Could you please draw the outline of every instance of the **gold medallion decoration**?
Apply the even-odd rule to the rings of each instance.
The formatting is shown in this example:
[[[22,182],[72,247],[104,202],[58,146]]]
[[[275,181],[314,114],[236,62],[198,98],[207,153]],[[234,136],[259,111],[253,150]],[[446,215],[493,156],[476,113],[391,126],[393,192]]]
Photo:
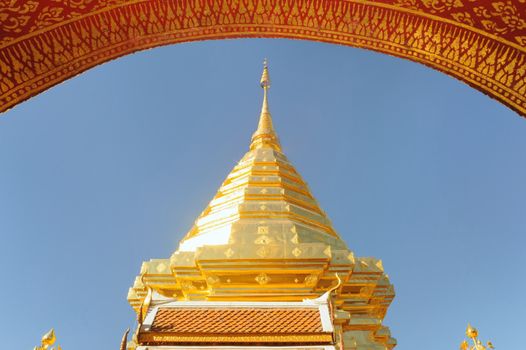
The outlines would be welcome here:
[[[290,2],[275,0],[204,1],[176,0],[97,0],[90,1],[16,0],[0,0],[0,111],[4,111],[54,85],[99,64],[136,51],[164,45],[198,40],[261,37],[302,39],[340,44],[369,49],[422,63],[459,79],[510,107],[522,115],[526,115],[526,2],[522,0],[381,0],[377,1],[357,0],[302,0]]]
[[[168,266],[163,263],[159,263],[156,267],[156,271],[159,273],[161,273],[165,271],[166,271]]]
[[[305,277],[305,281],[304,281],[307,286],[315,286],[318,280],[318,276],[316,275],[309,275]]]
[[[270,237],[266,235],[261,235],[263,236],[259,236],[254,242],[255,244],[262,245],[266,245],[270,243],[271,242],[271,238]]]
[[[217,276],[208,276],[206,280],[209,285],[213,286],[219,284],[220,280]]]
[[[270,282],[270,278],[267,274],[263,273],[262,273],[255,277],[256,282],[260,284],[260,285],[264,285]]]
[[[231,258],[234,254],[234,251],[230,248],[229,248],[224,252],[226,253],[224,253],[227,258]]]
[[[183,289],[184,290],[189,290],[189,291],[197,289],[197,287],[191,282],[193,281],[184,280],[182,281],[181,282],[181,286]]]
[[[258,234],[268,234],[269,232],[269,227],[267,226],[259,226],[258,229]]]
[[[263,258],[266,257],[270,254],[270,248],[269,248],[266,246],[262,246],[256,250],[256,253],[258,256]]]
[[[295,247],[292,251],[292,253],[295,257],[299,257],[300,256],[302,252],[301,249],[300,249],[296,247],[296,249]]]

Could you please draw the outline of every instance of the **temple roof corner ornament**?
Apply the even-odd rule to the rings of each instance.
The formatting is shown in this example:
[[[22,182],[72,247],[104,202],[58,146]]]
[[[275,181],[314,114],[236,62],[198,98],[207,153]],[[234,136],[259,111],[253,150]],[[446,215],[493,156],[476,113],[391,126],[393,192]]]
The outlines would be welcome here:
[[[54,330],[55,329],[52,329],[49,331],[42,337],[40,346],[38,346],[34,347],[34,350],[61,350],[61,348],[58,344],[56,347],[51,347],[55,344],[56,340],[56,336]]]
[[[120,350],[127,350],[127,343],[128,335],[130,331],[130,328],[128,328],[123,335],[121,341]]]
[[[495,349],[495,348],[491,341],[488,341],[485,346],[479,338],[478,330],[471,326],[469,322],[465,333],[468,339],[472,340],[472,346],[467,340],[463,340],[460,346],[460,350],[480,350]]]
[[[320,296],[314,299],[304,299],[303,301],[308,304],[319,305],[324,304],[328,304],[331,298],[331,294],[339,288],[340,288],[342,284],[342,280],[339,275],[340,274],[336,273],[337,282],[336,285],[325,292]]]

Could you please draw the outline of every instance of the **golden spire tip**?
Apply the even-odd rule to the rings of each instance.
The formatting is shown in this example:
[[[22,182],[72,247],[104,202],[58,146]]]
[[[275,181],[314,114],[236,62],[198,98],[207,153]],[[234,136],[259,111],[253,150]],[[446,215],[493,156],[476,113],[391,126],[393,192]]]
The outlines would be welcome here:
[[[263,64],[263,70],[260,82],[260,84],[263,89],[267,89],[270,88],[270,80],[268,70],[268,61],[265,57]]]
[[[260,81],[260,85],[264,91],[262,107],[258,127],[252,138],[251,149],[262,147],[265,145],[280,151],[280,146],[278,138],[274,130],[271,116],[268,105],[268,90],[270,87],[270,81],[268,69],[268,61],[266,58],[263,63],[263,72]]]

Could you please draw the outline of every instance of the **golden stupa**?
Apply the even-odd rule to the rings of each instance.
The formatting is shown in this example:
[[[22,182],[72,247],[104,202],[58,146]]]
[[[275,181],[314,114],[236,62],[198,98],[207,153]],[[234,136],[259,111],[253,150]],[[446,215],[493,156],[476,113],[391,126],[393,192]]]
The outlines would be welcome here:
[[[376,350],[391,349],[397,344],[381,321],[394,297],[394,289],[384,271],[381,260],[355,257],[337,233],[302,178],[284,154],[274,128],[268,104],[269,78],[268,68],[265,63],[260,84],[265,93],[258,127],[253,136],[249,150],[234,168],[170,258],[151,260],[143,263],[141,271],[128,295],[128,300],[138,315],[139,324],[133,338],[122,348],[135,349],[198,349],[226,346],[230,349],[341,349]]]

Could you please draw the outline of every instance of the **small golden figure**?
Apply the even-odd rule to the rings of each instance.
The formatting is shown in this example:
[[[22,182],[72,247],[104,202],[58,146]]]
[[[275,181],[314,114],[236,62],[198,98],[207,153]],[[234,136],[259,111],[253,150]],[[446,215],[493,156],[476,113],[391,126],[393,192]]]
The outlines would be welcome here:
[[[39,346],[34,347],[34,350],[61,350],[61,346],[54,347],[50,347],[55,344],[56,340],[56,335],[55,337],[54,329],[52,329],[42,337],[41,341],[41,345]]]
[[[460,350],[481,350],[494,349],[494,347],[492,343],[488,341],[485,347],[480,340],[478,338],[478,333],[477,329],[468,324],[468,326],[466,330],[466,336],[470,339],[472,340],[473,344],[474,345],[470,346],[467,340],[462,341],[461,345],[460,346]]]

